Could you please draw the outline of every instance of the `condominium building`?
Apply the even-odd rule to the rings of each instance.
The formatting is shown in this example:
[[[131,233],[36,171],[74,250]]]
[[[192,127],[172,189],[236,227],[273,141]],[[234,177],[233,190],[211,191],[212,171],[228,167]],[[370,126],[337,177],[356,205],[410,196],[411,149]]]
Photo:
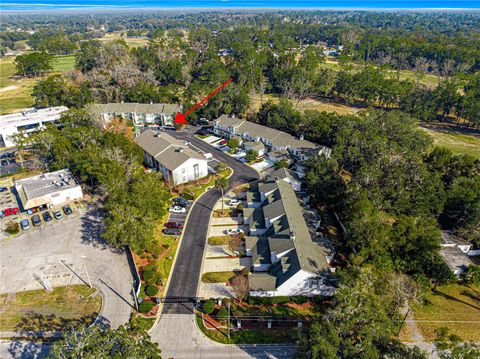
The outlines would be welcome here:
[[[159,125],[169,127],[173,127],[176,113],[181,111],[181,106],[176,104],[152,104],[130,103],[110,103],[106,104],[95,104],[90,107],[92,112],[100,117],[105,124],[116,118],[120,118],[133,121],[134,125]]]
[[[188,182],[200,179],[208,175],[208,167],[206,158],[193,150],[182,141],[176,139],[164,132],[159,132],[148,130],[138,136],[135,140],[139,146],[143,148],[144,152],[144,161],[147,166],[160,172],[165,180],[173,185],[177,185]]]

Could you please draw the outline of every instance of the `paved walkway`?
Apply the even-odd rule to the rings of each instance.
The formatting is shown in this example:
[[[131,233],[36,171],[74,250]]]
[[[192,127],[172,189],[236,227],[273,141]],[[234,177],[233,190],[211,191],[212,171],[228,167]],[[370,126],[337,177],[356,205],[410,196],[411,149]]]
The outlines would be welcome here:
[[[205,283],[201,282],[199,288],[198,297],[205,298],[210,298],[229,297],[233,298],[234,294],[232,288],[224,283]]]
[[[243,258],[228,258],[206,259],[203,268],[203,273],[212,272],[219,272],[241,270],[246,267],[251,267],[251,257],[245,257]]]

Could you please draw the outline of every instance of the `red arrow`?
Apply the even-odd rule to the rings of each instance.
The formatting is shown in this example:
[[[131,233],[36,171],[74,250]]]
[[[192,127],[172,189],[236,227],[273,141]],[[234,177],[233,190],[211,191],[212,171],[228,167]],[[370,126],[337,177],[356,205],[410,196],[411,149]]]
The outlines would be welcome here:
[[[179,112],[177,112],[175,119],[175,124],[186,124],[187,122],[185,117],[194,111],[199,107],[210,99],[221,90],[225,87],[231,82],[234,80],[231,77],[216,89],[192,107],[183,114]]]

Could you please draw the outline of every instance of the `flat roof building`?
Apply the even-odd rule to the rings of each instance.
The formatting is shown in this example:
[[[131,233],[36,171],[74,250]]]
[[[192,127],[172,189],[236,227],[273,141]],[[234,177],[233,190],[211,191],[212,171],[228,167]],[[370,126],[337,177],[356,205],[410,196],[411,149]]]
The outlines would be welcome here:
[[[69,202],[83,197],[83,193],[80,185],[75,180],[68,169],[64,169],[57,171],[43,174],[15,181],[15,187],[21,201],[24,210],[44,205],[57,205]]]
[[[22,112],[4,115],[0,116],[0,147],[11,147],[15,145],[15,143],[12,137],[20,132],[27,134],[45,128],[46,123],[54,122],[58,120],[63,112],[68,110],[68,108],[64,106],[60,106],[43,109],[33,109],[35,108],[24,109]]]

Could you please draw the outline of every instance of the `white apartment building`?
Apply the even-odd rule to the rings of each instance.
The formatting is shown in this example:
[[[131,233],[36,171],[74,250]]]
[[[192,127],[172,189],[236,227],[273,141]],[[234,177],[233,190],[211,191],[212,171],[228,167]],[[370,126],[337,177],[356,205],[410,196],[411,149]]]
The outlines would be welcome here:
[[[177,185],[188,182],[197,180],[208,175],[208,169],[207,160],[200,154],[194,151],[181,141],[176,139],[164,132],[156,132],[148,129],[138,136],[135,140],[139,146],[143,148],[144,152],[144,161],[147,166],[160,172],[165,180],[173,185]]]
[[[223,115],[214,121],[214,133],[219,136],[230,138],[236,136],[240,137],[249,143],[254,142],[262,142],[268,149],[268,151],[287,151],[301,161],[307,160],[310,156],[320,154],[329,157],[331,152],[330,148],[303,139],[303,136],[297,138],[287,133],[265,126],[253,122]]]
[[[100,117],[105,124],[116,118],[121,118],[133,121],[135,125],[158,125],[170,127],[174,126],[175,115],[182,110],[181,106],[174,104],[152,104],[130,103],[109,103],[107,104],[96,104],[91,106],[91,111]]]

